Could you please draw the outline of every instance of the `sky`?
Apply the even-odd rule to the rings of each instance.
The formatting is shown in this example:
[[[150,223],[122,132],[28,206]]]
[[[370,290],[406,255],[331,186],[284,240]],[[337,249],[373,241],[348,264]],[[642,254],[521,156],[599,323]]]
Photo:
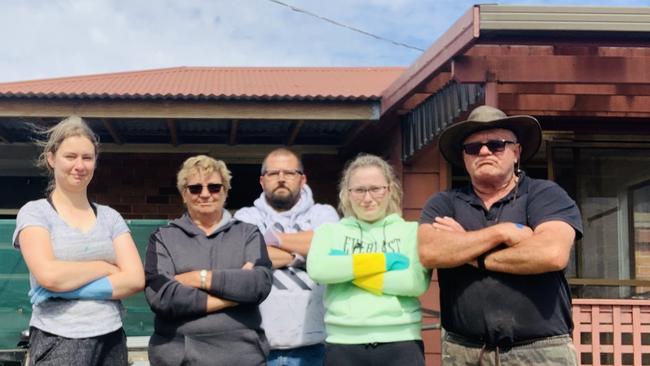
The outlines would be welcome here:
[[[408,66],[421,55],[421,51],[380,40],[296,11],[270,0],[0,0],[0,82],[37,79],[184,66]],[[280,0],[292,6],[366,32],[420,49],[426,49],[477,1],[461,0]],[[650,0],[534,0],[504,0],[500,4],[619,6],[650,6]]]

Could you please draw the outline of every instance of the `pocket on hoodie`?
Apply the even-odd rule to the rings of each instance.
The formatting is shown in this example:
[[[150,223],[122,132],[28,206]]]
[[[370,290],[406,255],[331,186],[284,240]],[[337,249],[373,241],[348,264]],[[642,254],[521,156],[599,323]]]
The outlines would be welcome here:
[[[240,329],[216,333],[185,335],[185,344],[183,362],[185,364],[196,366],[209,366],[222,365],[235,366],[240,365],[244,366],[265,365],[269,350],[264,334],[250,329]]]
[[[183,355],[185,346],[184,343],[184,336],[180,335],[176,336],[163,336],[154,333],[150,338],[148,350],[148,355],[149,361],[152,366],[180,366],[183,360]]]

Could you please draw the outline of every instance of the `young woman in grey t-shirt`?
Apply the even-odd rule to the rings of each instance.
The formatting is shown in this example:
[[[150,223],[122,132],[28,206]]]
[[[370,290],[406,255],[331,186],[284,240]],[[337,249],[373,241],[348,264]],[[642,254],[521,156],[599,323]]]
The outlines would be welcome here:
[[[30,294],[33,310],[30,325],[30,365],[102,365],[111,366],[128,364],[125,334],[122,329],[122,306],[119,300],[142,290],[144,283],[142,263],[126,223],[116,211],[106,206],[89,203],[87,189],[96,167],[98,142],[94,134],[81,118],[74,116],[66,119],[47,131],[48,139],[44,141],[40,162],[49,172],[51,178],[48,198],[29,202],[18,213],[13,243],[21,252],[30,272]]]

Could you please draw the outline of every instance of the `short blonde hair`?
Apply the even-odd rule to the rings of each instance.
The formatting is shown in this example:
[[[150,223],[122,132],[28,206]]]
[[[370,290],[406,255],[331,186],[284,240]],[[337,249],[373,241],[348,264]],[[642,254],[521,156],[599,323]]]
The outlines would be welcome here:
[[[339,186],[339,209],[345,217],[355,216],[350,200],[349,191],[350,178],[356,169],[370,167],[376,167],[382,172],[388,184],[389,190],[389,200],[386,212],[386,216],[395,213],[401,216],[402,189],[392,167],[384,160],[378,156],[367,154],[361,154],[353,160],[349,162],[344,170]]]
[[[232,176],[226,165],[223,161],[215,159],[206,155],[196,155],[185,160],[177,174],[177,189],[181,194],[186,186],[188,179],[195,174],[199,174],[210,175],[217,172],[221,177],[223,186],[226,191],[230,190],[230,184]]]
[[[45,137],[35,142],[41,148],[41,152],[36,162],[36,165],[47,170],[49,178],[47,192],[50,193],[55,187],[54,173],[53,169],[48,162],[48,153],[56,154],[63,141],[70,137],[85,137],[93,144],[95,152],[95,159],[99,154],[99,139],[97,136],[80,116],[72,115],[62,120],[54,126],[48,129],[41,130],[34,126],[36,133]]]

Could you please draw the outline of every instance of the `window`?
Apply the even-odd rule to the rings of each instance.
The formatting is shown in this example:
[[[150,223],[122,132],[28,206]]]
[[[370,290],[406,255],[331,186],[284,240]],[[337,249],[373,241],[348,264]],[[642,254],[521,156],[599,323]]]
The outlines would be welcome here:
[[[617,298],[650,298],[650,145],[635,143],[595,143],[551,143],[550,178],[565,188],[578,204],[582,214],[584,235],[574,248],[571,261],[566,271],[576,297]]]

